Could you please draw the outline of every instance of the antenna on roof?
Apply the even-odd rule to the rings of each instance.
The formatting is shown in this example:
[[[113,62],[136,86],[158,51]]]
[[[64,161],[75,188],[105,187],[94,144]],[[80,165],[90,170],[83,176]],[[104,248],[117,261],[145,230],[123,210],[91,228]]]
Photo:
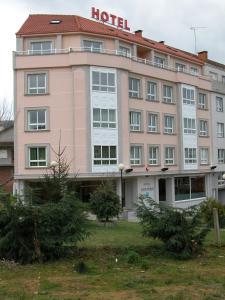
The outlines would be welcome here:
[[[196,31],[200,29],[205,29],[208,27],[203,27],[191,26],[190,29],[193,30],[194,36],[194,50],[197,55],[197,42]]]

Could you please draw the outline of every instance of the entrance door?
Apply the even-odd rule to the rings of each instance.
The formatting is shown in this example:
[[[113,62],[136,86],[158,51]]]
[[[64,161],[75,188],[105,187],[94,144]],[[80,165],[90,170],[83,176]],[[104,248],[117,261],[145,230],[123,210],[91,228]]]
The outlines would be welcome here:
[[[163,178],[158,180],[159,190],[159,201],[166,201],[166,179]]]

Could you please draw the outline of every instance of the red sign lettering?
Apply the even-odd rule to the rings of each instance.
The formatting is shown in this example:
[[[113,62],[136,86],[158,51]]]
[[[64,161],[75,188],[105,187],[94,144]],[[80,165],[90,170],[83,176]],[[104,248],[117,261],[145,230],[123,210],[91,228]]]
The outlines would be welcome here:
[[[104,11],[100,12],[100,10],[95,8],[96,7],[92,7],[92,10],[91,15],[93,19],[101,21],[104,23],[108,23],[121,29],[125,29],[124,30],[130,31],[130,27],[128,25],[128,21],[124,19],[121,17],[115,16],[117,15],[109,14],[108,12]]]

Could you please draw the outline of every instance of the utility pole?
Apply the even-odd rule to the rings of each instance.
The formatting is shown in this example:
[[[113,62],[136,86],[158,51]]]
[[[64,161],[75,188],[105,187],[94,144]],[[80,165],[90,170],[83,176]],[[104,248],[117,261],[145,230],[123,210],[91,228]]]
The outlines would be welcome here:
[[[200,29],[205,29],[208,27],[203,27],[191,26],[190,29],[193,30],[194,36],[194,51],[197,55],[197,40],[196,31]]]

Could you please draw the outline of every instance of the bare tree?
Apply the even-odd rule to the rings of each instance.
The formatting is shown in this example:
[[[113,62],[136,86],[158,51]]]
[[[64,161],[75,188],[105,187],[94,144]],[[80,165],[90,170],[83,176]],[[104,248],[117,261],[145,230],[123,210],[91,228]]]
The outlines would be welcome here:
[[[0,128],[2,127],[4,128],[10,126],[11,123],[13,119],[13,115],[12,104],[11,104],[5,99],[1,100],[0,101]]]

